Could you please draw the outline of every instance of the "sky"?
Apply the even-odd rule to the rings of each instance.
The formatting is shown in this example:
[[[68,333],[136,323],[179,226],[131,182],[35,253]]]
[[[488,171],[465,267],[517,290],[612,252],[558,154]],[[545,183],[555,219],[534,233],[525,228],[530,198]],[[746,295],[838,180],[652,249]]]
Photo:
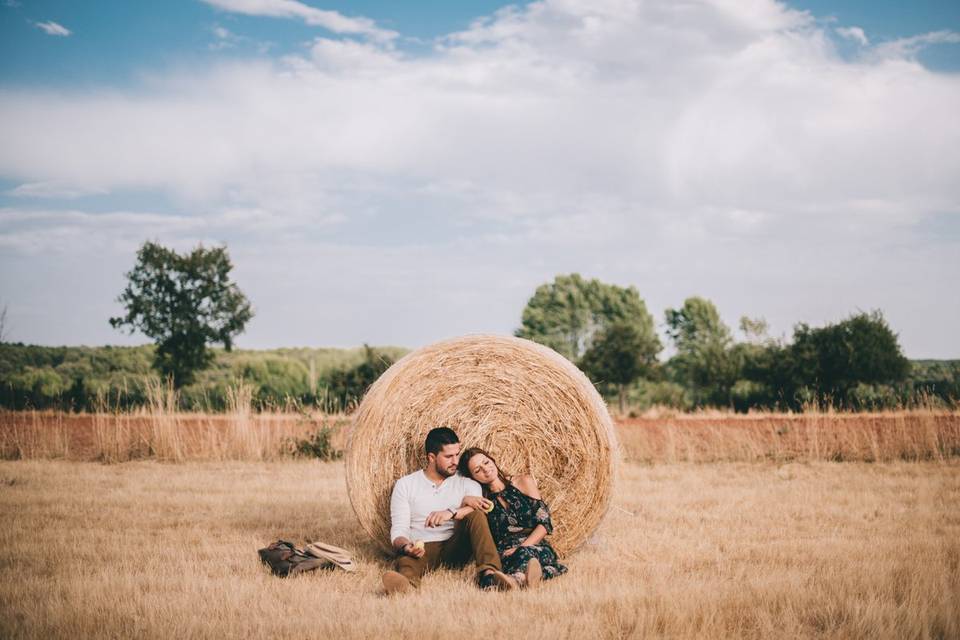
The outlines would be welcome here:
[[[712,300],[733,329],[741,316],[766,318],[773,337],[789,338],[798,322],[819,326],[861,311],[881,309],[909,358],[960,358],[960,2],[952,1],[554,0],[510,4],[493,0],[420,1],[172,0],[168,2],[0,0],[0,309],[7,308],[6,339],[44,345],[141,344],[149,340],[109,326],[139,245],[150,239],[184,252],[198,245],[227,245],[236,279],[257,313],[235,344],[240,347],[395,345],[413,348],[469,332],[512,334],[535,287],[567,272],[637,289],[662,331],[664,312],[696,294]]]

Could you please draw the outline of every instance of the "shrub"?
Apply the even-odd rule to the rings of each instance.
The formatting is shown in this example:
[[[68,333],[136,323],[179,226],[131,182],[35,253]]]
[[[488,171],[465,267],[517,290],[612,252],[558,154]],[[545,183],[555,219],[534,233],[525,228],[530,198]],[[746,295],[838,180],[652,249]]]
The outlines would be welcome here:
[[[332,439],[332,429],[328,427],[324,426],[304,439],[292,439],[289,443],[291,447],[293,456],[300,457],[316,458],[323,461],[330,461],[340,459],[343,455],[343,451],[336,449],[333,444]]]

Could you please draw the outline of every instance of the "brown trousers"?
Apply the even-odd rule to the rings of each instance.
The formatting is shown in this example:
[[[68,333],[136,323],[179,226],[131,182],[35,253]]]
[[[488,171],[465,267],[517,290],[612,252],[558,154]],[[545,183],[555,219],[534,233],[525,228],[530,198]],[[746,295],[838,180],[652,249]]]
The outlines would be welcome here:
[[[501,562],[487,522],[486,514],[478,511],[473,511],[463,519],[455,522],[454,532],[451,538],[441,542],[425,542],[425,554],[420,558],[415,558],[405,555],[399,557],[397,561],[397,570],[409,580],[415,587],[419,587],[420,579],[427,571],[433,570],[441,565],[454,566],[463,566],[473,557],[479,574],[487,569],[501,570]]]

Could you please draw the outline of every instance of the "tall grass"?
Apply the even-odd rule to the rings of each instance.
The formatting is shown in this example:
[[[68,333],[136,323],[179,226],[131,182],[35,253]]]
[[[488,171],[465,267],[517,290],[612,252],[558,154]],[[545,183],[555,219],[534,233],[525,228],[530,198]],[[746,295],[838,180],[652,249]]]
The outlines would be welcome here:
[[[134,411],[112,411],[104,402],[96,413],[80,414],[46,411],[0,412],[0,459],[68,459],[111,463],[142,459],[175,462],[190,460],[230,460],[267,461],[294,456],[297,442],[325,430],[332,436],[331,445],[334,449],[343,449],[349,419],[342,415],[302,411],[291,405],[280,411],[253,411],[253,389],[241,380],[228,390],[229,411],[225,413],[194,413],[180,411],[178,393],[169,385],[156,381],[147,386],[148,405]]]
[[[927,460],[942,461],[948,458],[960,456],[960,412],[917,410],[862,414],[833,412],[800,414],[669,414],[663,417],[620,420],[618,430],[625,457],[642,462],[689,462],[704,463],[722,461],[809,461],[813,460],[878,462],[900,460],[912,461]]]
[[[101,411],[94,414],[70,414],[55,412],[0,412],[0,457],[7,459],[62,459],[116,462],[146,458],[174,462],[189,460],[232,460],[265,461],[293,456],[298,450],[297,443],[328,428],[334,450],[344,448],[351,420],[349,416],[308,411],[293,404],[277,411],[253,411],[251,388],[239,380],[230,390],[228,413],[191,413],[179,411],[175,390],[159,383],[149,389],[150,406],[133,412]],[[734,414],[715,411],[689,414],[663,410],[637,418],[619,420],[617,430],[625,459],[646,463],[705,463],[721,461],[844,461],[943,460],[960,456],[960,411],[917,410],[860,414],[834,412]]]

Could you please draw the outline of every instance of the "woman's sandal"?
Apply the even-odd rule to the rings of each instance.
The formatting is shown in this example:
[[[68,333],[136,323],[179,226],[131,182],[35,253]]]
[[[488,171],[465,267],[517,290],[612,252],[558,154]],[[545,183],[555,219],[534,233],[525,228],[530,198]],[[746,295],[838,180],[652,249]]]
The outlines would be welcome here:
[[[479,584],[482,589],[487,590],[512,591],[519,588],[517,581],[511,576],[497,570],[489,569],[482,574],[479,579]]]

